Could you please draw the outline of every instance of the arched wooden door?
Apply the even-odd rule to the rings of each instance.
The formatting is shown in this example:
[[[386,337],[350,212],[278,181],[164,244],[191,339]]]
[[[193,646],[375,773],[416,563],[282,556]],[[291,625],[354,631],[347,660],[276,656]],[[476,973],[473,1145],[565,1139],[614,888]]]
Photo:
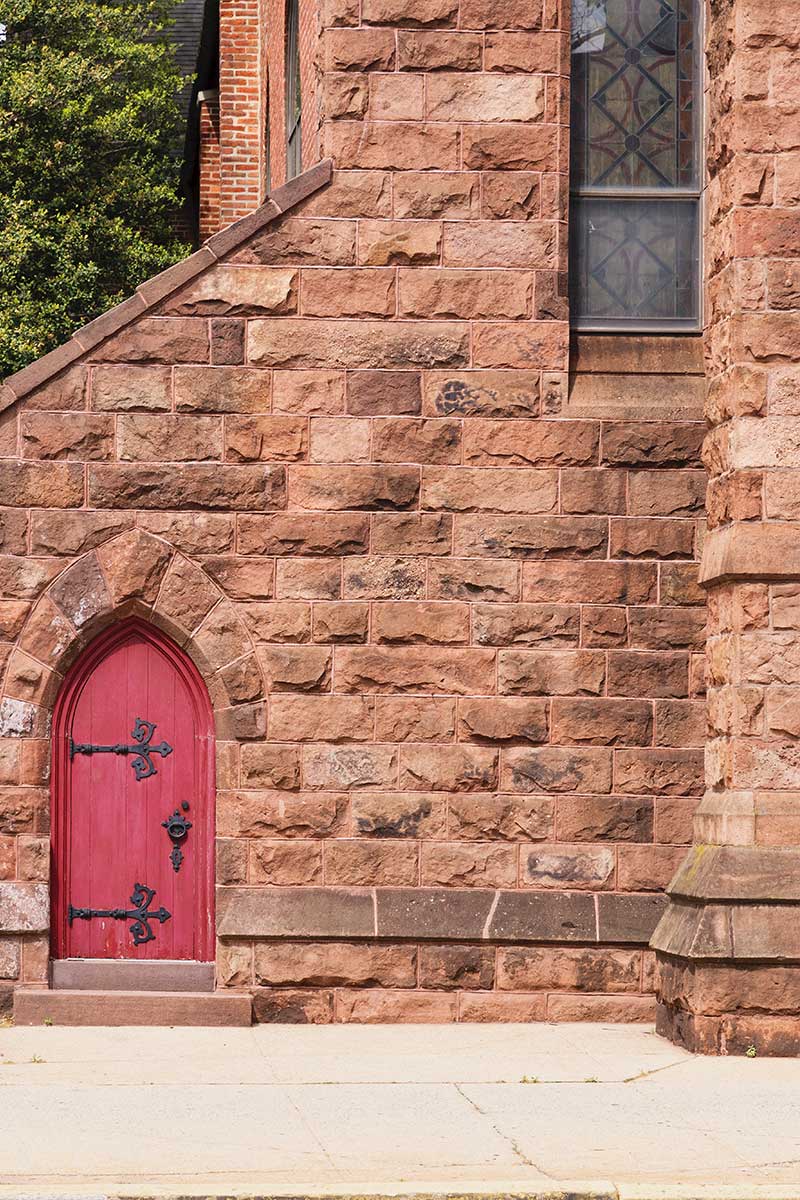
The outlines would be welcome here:
[[[66,677],[54,713],[52,798],[54,879],[52,907],[53,953],[56,958],[212,961],[213,953],[214,732],[211,705],[203,680],[190,660],[169,638],[140,620],[132,619],[111,627],[92,642]]]

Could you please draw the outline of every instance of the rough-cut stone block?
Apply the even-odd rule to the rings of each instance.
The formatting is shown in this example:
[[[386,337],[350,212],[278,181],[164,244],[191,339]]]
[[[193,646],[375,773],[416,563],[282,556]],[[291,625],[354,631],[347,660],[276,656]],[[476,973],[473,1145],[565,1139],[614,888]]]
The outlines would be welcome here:
[[[317,838],[340,833],[346,795],[335,793],[257,790],[236,792],[218,791],[218,835],[235,838]]]
[[[381,510],[410,508],[416,503],[419,487],[419,468],[407,466],[345,466],[328,465],[291,468],[290,473],[290,495],[292,505],[305,509],[322,510],[353,509]]]
[[[241,554],[284,555],[327,555],[364,554],[369,548],[369,529],[368,518],[349,514],[317,514],[310,516],[300,513],[271,515],[248,515],[240,517],[238,527],[238,549]]]
[[[445,800],[441,794],[430,794],[399,792],[375,792],[366,791],[353,793],[351,800],[354,834],[378,838],[412,838],[429,839],[444,836],[446,823]]]
[[[443,263],[448,268],[492,267],[525,268],[540,270],[557,269],[557,229],[553,222],[532,220],[524,222],[492,220],[475,222],[444,222]],[[549,347],[547,334],[551,334],[563,341],[563,331],[556,327],[553,331],[539,328],[530,331],[541,337],[544,354]],[[532,362],[526,363],[487,362],[481,365],[516,366],[536,365]],[[559,365],[554,359],[552,366]]]
[[[255,979],[257,984],[278,986],[327,987],[414,987],[416,983],[416,949],[408,946],[373,946],[343,942],[315,942],[317,943],[271,944],[257,945],[255,949]]]
[[[552,797],[463,793],[450,795],[448,803],[448,837],[471,841],[492,841],[525,842],[545,840],[553,834],[555,805]]]
[[[428,31],[398,30],[398,65],[401,70],[433,71],[438,70],[463,71],[480,69],[483,49],[480,36],[472,33],[451,32],[444,30]],[[455,217],[475,215],[469,206],[464,207],[465,192],[458,191],[452,183],[446,184],[439,194],[443,197],[451,192],[450,201],[443,214]],[[435,215],[430,212],[414,212],[398,211],[401,216],[422,216]],[[395,197],[396,209],[398,196],[396,190]],[[408,195],[404,187],[401,194]]]
[[[298,278],[297,273],[291,270],[277,270],[218,263],[199,276],[186,288],[170,297],[164,304],[164,312],[190,316],[220,316],[284,314],[296,311],[296,302]]]
[[[352,599],[397,600],[423,597],[425,590],[425,561],[411,558],[369,557],[349,560],[343,567],[342,576],[343,596]]]
[[[265,510],[286,508],[286,488],[285,471],[283,467],[179,464],[161,467],[127,466],[92,466],[89,477],[89,499],[97,507],[118,508],[177,509]]]
[[[649,603],[657,598],[657,568],[654,564],[626,562],[550,561],[533,563],[523,566],[523,594],[526,601],[563,603],[566,597],[572,603],[597,604],[618,604]]]
[[[651,702],[640,700],[613,700],[605,697],[602,701],[583,699],[554,699],[552,713],[551,740],[555,743],[566,745],[587,745],[636,746],[653,744],[653,707]]]
[[[616,752],[614,769],[615,789],[626,794],[677,795],[698,795],[702,792],[703,780],[703,751],[661,748],[652,750],[642,749],[620,750]]]
[[[368,635],[369,605],[365,603],[351,602],[315,604],[313,614],[313,640],[318,643],[341,644],[366,642]]]
[[[400,321],[385,323],[372,321],[340,322],[329,320],[297,320],[289,318],[281,321],[253,319],[248,325],[248,357],[251,362],[267,366],[294,367],[396,368],[457,366],[466,363],[468,354],[468,335],[465,327],[458,323]]]
[[[113,457],[113,417],[97,414],[69,413],[21,412],[20,417],[20,442],[22,456],[27,459],[90,461]]]
[[[338,415],[334,417],[314,417],[310,423],[309,458],[312,463],[349,463],[368,462],[370,458],[370,446],[371,422],[365,418],[345,417]]]
[[[330,269],[319,268],[304,270],[302,278],[303,295],[302,310],[304,315],[323,317],[370,317],[393,316],[395,312],[395,272],[378,268],[373,269],[361,267],[357,269],[342,268]]]
[[[308,451],[308,432],[306,420],[302,417],[280,415],[248,416],[230,415],[225,422],[225,457],[230,462],[295,461],[306,458]]]
[[[358,839],[341,839],[330,841],[325,847],[325,880],[327,884],[339,886],[414,886],[419,878],[418,849],[416,842],[399,840],[382,841],[362,838]]]
[[[266,376],[273,375],[273,411],[308,415],[329,415],[344,412],[345,376],[343,372],[319,370],[280,370],[273,373],[261,372]]]
[[[289,790],[299,787],[301,776],[301,763],[299,747],[291,745],[279,745],[256,743],[243,745],[241,749],[241,775],[242,785],[247,788],[262,787],[270,789],[285,789]],[[269,718],[272,722],[276,702],[285,698],[277,696],[270,706]]]
[[[541,125],[488,123],[465,126],[463,134],[463,160],[465,168],[472,170],[541,171],[550,169],[557,156],[557,131],[555,126]]]
[[[176,317],[141,317],[93,352],[93,359],[105,362],[112,362],[201,363],[209,360],[209,339],[207,322],[196,318]]]
[[[641,951],[582,948],[520,947],[516,948],[501,948],[498,957],[498,987],[505,990],[518,991],[530,990],[537,991],[551,990],[613,993],[638,992],[640,987],[641,965]]]
[[[515,886],[517,879],[517,851],[515,846],[473,842],[447,843],[434,842],[424,845],[421,852],[420,879],[422,886],[455,886],[490,887]]]
[[[303,775],[306,786],[315,789],[330,789],[391,788],[397,786],[397,755],[395,747],[374,745],[366,746],[305,746],[303,752]]]
[[[538,513],[552,512],[557,508],[558,490],[558,472],[548,470],[538,471],[515,468],[427,467],[423,470],[421,504],[424,509],[463,512]]]
[[[274,265],[285,264],[291,267],[311,265],[344,266],[353,265],[355,248],[355,222],[286,217],[268,225],[233,255],[231,262]]]
[[[467,319],[501,317],[516,319],[527,317],[530,313],[532,276],[528,272],[449,270],[401,270],[399,274],[399,311],[403,316],[426,318],[460,318]]]
[[[376,419],[373,423],[372,440],[372,457],[376,462],[455,463],[461,462],[461,426],[459,421],[421,418],[388,417]]]
[[[574,846],[556,843],[546,848],[521,849],[520,875],[523,886],[538,888],[593,890],[613,889],[616,866],[616,855],[613,847],[590,847],[586,845]]]
[[[419,950],[419,981],[421,987],[446,990],[457,989],[491,989],[494,981],[494,948],[477,945],[422,945]]]
[[[49,923],[49,892],[47,884],[32,882],[8,882],[0,881],[0,932],[5,933],[31,933],[48,931]]]
[[[175,407],[178,412],[255,413],[268,411],[270,406],[271,384],[270,373],[242,367],[217,366],[213,367],[177,367],[175,371]]]
[[[601,695],[605,680],[605,654],[593,651],[543,651],[501,650],[498,655],[498,689],[501,694],[544,695]]]
[[[65,508],[78,507],[83,503],[83,469],[79,463],[29,462],[3,460],[0,464],[0,505],[22,508],[30,506],[39,507]]]
[[[428,585],[430,599],[450,599],[494,601],[503,602],[519,599],[520,582],[518,566],[512,562],[449,558],[442,560],[431,560],[428,565]]]
[[[406,555],[449,555],[452,544],[452,517],[442,514],[414,514],[375,514],[371,521],[372,547],[375,554]]]
[[[539,406],[539,373],[534,371],[471,371],[426,373],[424,383],[424,408],[427,413],[442,415],[478,416],[487,418],[522,417],[536,416]]]
[[[375,736],[378,741],[409,742],[446,742],[454,740],[456,703],[454,699],[425,697],[386,697],[377,697],[375,715]]]
[[[567,645],[577,646],[580,632],[580,610],[576,605],[532,604],[503,605],[479,603],[473,607],[473,637],[476,644],[486,646],[505,646],[516,645],[554,648]]]
[[[399,783],[401,788],[409,790],[468,791],[488,791],[497,787],[498,777],[498,751],[492,748],[465,744],[461,745],[438,745],[402,746],[399,753],[400,763]]]
[[[502,698],[480,699],[462,699],[459,703],[459,720],[458,731],[460,740],[495,741],[519,740],[529,742],[543,742],[547,740],[548,727],[546,702],[538,699],[508,699]]]
[[[274,691],[296,691],[300,692],[327,691],[330,686],[331,652],[325,647],[283,645],[279,646],[258,646],[258,654],[270,688]]]
[[[652,797],[565,795],[559,797],[557,822],[560,839],[571,842],[598,841],[629,842],[651,842],[653,838],[654,804]]]
[[[405,221],[361,221],[359,233],[359,262],[367,267],[417,266],[440,263],[442,230],[439,222]]]
[[[252,884],[288,886],[318,885],[323,883],[322,842],[306,840],[276,841],[260,839],[249,842],[250,852],[249,877]]]
[[[495,656],[493,651],[483,650],[419,647],[342,647],[337,653],[335,668],[335,686],[337,691],[374,693],[389,692],[448,693],[461,695],[494,693],[495,687]]]
[[[117,418],[117,455],[120,460],[147,463],[155,461],[169,462],[215,460],[222,459],[223,440],[222,420],[211,417],[158,416],[131,414]]]
[[[399,602],[374,604],[373,609],[372,641],[389,644],[421,642],[425,643],[464,644],[469,643],[469,608],[463,604],[443,604],[435,602]]]
[[[570,466],[595,463],[598,455],[600,428],[599,423],[586,421],[525,421],[477,420],[466,422],[464,436],[464,461],[474,466]]]
[[[349,373],[347,380],[347,409],[350,414],[364,416],[395,415],[415,415],[421,411],[420,373],[411,371],[376,371],[365,370]]]
[[[601,517],[531,516],[483,516],[458,515],[454,524],[454,554],[468,557],[510,557],[531,559],[566,558],[605,558],[608,546],[608,522]]]
[[[512,748],[505,751],[502,777],[504,790],[527,793],[576,792],[607,793],[611,791],[612,775],[612,755],[609,749],[572,749],[553,747],[537,748]]]
[[[269,732],[271,738],[283,741],[308,741],[359,742],[371,739],[374,720],[374,701],[365,697],[276,695],[271,702],[269,712]]]

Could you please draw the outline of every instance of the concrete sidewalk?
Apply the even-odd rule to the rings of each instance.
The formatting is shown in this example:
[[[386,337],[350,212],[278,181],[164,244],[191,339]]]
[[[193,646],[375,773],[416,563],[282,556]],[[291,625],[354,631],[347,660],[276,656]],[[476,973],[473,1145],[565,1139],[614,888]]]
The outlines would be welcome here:
[[[693,1058],[656,1037],[649,1027],[580,1025],[261,1027],[246,1029],[114,1029],[0,1028],[0,1197],[290,1196],[473,1193],[556,1197],[598,1195],[634,1200],[660,1196],[684,1200],[800,1200],[800,1061]]]

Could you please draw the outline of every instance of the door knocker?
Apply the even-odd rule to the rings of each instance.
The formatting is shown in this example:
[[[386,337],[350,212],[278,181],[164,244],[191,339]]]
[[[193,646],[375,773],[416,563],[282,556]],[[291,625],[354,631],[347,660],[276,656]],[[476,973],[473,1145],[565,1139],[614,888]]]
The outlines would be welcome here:
[[[184,858],[181,845],[193,823],[183,815],[177,807],[173,814],[161,823],[172,842],[172,850],[169,857],[175,872],[179,871]],[[180,806],[184,813],[189,811],[189,803],[184,801]]]

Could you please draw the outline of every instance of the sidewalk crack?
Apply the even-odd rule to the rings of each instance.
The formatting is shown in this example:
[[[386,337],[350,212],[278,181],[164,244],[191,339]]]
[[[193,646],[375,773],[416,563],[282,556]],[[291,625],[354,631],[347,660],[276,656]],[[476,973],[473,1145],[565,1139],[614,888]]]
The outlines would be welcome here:
[[[463,1086],[458,1083],[452,1084],[458,1093],[480,1116],[488,1119],[491,1127],[498,1136],[510,1145],[513,1152],[525,1165],[533,1168],[549,1179],[554,1179],[555,1177],[541,1168],[523,1152],[516,1139],[511,1135],[503,1131],[485,1110],[463,1090]]]

